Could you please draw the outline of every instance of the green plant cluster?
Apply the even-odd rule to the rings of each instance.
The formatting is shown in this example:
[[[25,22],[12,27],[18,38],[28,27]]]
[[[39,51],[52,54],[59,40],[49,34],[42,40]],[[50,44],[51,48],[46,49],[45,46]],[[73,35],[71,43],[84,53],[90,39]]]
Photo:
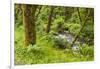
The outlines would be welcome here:
[[[69,34],[73,36],[73,40],[75,38],[75,34],[76,36],[80,30],[80,29],[82,26],[80,21],[78,15],[77,11],[75,7],[71,7],[55,6],[55,7],[52,19],[51,24],[50,32],[48,34],[45,32],[47,27],[46,27],[48,23],[48,17],[50,9],[50,6],[40,6],[42,7],[38,16],[38,17],[35,18],[36,28],[36,44],[34,45],[30,44],[29,46],[25,47],[24,44],[24,32],[23,21],[22,10],[20,6],[22,6],[19,4],[15,4],[15,21],[14,38],[14,61],[15,65],[35,64],[40,64],[57,63],[75,62],[88,61],[93,61],[94,59],[94,28],[93,15],[92,17],[93,12],[91,14],[89,17],[87,22],[84,28],[78,37],[77,42],[80,42],[76,45],[78,45],[78,50],[72,50],[71,45],[72,44],[68,42],[66,38],[63,39],[59,37],[58,28],[57,28],[61,23],[64,34],[66,31],[68,35]],[[84,22],[86,14],[86,9],[92,9],[90,8],[79,8],[80,10],[81,17]],[[39,10],[39,8],[36,13],[37,16]],[[66,12],[66,17],[65,14],[65,10]],[[93,9],[91,10],[93,11]]]

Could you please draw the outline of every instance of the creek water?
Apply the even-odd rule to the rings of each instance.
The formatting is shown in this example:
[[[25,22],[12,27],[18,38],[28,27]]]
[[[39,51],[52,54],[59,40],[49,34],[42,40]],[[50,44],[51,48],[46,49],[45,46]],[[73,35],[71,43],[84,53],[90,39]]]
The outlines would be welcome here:
[[[71,34],[67,33],[68,34],[58,34],[56,37],[56,38],[61,39],[67,39],[65,40],[71,44],[72,44],[74,38]],[[72,49],[73,50],[77,50],[78,49],[78,45],[77,44],[73,44]]]

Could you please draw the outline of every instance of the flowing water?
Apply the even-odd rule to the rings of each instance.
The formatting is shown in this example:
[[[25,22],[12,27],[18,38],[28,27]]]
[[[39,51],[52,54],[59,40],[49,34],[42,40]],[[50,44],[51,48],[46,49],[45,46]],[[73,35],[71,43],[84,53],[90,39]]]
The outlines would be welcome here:
[[[57,38],[66,39],[66,41],[70,43],[71,44],[72,44],[74,37],[70,34],[59,34],[55,37]],[[77,50],[78,49],[78,45],[77,44],[73,44],[72,49],[73,50]]]

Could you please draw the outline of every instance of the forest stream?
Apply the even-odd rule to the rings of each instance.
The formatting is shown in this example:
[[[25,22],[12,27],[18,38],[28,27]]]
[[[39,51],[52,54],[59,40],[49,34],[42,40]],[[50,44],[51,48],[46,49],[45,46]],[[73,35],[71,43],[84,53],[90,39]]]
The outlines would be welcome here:
[[[64,39],[69,43],[72,44],[72,42],[74,38],[71,34],[67,33],[68,34],[64,33],[64,34],[59,33],[57,36],[54,37],[56,38],[65,40]],[[76,44],[73,44],[72,49],[73,50],[77,50],[78,48],[78,44],[74,43]]]

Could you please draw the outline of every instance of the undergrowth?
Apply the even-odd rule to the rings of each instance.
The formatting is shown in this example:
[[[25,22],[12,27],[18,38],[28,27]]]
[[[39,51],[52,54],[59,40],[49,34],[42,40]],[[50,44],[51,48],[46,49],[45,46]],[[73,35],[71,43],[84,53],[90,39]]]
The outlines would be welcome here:
[[[15,43],[14,47],[15,45],[14,49],[15,53],[14,51],[14,61],[15,65],[19,65],[30,64],[42,64],[55,63],[59,63],[74,62],[86,61],[90,61],[94,60],[94,57],[93,52],[94,54],[93,48],[94,50],[93,46],[89,46],[86,44],[82,46],[80,45],[78,50],[77,51],[73,51],[69,49],[65,48],[67,49],[60,49],[54,46],[56,45],[53,40],[53,35],[41,35],[37,34],[37,41],[36,45],[32,45],[30,44],[29,46],[25,47],[24,44],[23,35],[20,34],[23,34],[23,30],[22,26],[19,26],[19,28],[15,29],[15,39],[14,43]]]

